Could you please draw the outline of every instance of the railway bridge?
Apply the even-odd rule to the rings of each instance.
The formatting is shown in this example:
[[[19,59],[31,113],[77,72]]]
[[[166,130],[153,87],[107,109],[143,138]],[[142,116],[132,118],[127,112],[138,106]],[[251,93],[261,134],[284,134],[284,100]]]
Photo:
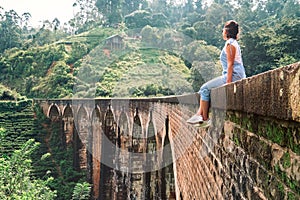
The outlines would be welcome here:
[[[79,170],[86,170],[88,181],[93,185],[93,199],[124,199],[137,197],[137,199],[193,199],[197,200],[210,199],[300,199],[300,63],[296,63],[217,88],[212,91],[211,113],[212,125],[207,128],[200,128],[187,124],[186,120],[197,110],[199,99],[197,94],[148,98],[118,98],[72,99],[35,99],[34,103],[39,105],[46,116],[50,118],[52,123],[57,125],[61,131],[61,139],[66,148],[73,148],[73,165]]]

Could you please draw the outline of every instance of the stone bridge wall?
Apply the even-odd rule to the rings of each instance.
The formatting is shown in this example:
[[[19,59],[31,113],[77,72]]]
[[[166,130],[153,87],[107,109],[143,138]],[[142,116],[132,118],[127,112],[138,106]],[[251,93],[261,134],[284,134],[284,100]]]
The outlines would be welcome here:
[[[82,169],[88,169],[90,180],[93,184],[93,193],[95,198],[99,198],[100,169],[101,147],[109,117],[113,116],[113,123],[110,127],[115,127],[114,131],[109,133],[119,140],[120,151],[123,156],[128,152],[134,152],[134,139],[139,143],[136,152],[148,154],[150,149],[149,140],[154,144],[157,157],[155,170],[159,171],[160,177],[165,179],[169,186],[160,188],[160,196],[164,198],[189,200],[216,199],[300,199],[300,67],[300,63],[291,65],[248,78],[213,90],[212,94],[211,111],[212,126],[205,129],[190,125],[185,122],[198,108],[198,94],[171,97],[130,99],[112,99],[34,100],[42,107],[45,114],[54,120],[61,119],[64,123],[64,132],[69,139],[66,144],[71,143],[75,132],[82,136],[78,138],[85,145],[86,150],[79,151],[78,167]],[[172,162],[170,169],[174,170],[172,176],[163,176],[161,169],[166,167],[165,163],[170,158]],[[129,170],[139,166],[130,166],[120,162],[119,165]],[[134,136],[136,128],[135,123],[140,127],[140,137]],[[147,196],[142,187],[137,189],[143,192],[140,197]],[[166,156],[167,148],[171,149],[171,154]],[[91,160],[86,152],[92,152]],[[151,134],[155,135],[152,141]]]

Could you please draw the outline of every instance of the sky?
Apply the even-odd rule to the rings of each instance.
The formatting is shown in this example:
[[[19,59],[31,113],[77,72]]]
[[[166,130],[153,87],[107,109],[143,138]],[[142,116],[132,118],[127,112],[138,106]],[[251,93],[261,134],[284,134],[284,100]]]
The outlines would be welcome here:
[[[32,18],[31,19],[32,26],[37,26],[43,24],[39,21],[48,20],[49,20],[51,23],[56,16],[61,23],[62,24],[69,21],[69,19],[73,18],[73,4],[76,0],[0,0],[0,7],[1,7],[6,11],[8,11],[12,9],[14,10],[21,16],[23,13],[28,12],[30,13]]]
[[[42,25],[42,21],[49,20],[51,23],[56,16],[62,25],[70,19],[73,18],[73,3],[77,1],[75,0],[0,0],[0,7],[1,7],[6,11],[8,11],[12,9],[14,10],[21,16],[23,13],[28,12],[30,13],[32,17],[30,21],[32,26],[36,27]],[[186,0],[175,0],[180,2]],[[208,0],[206,1],[210,2],[213,0]]]

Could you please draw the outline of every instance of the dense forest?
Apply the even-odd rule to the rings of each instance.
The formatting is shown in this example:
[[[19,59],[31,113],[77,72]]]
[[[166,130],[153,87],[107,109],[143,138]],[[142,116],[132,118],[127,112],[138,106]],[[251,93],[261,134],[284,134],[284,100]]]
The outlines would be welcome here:
[[[197,91],[202,83],[220,74],[221,68],[219,61],[220,51],[224,44],[222,37],[222,29],[226,20],[235,19],[240,25],[240,41],[247,77],[300,61],[300,0],[194,0],[176,1],[154,0],[74,0],[74,4],[67,8],[76,10],[72,19],[67,23],[61,24],[58,18],[43,21],[41,26],[31,27],[31,13],[18,13],[0,6],[0,101],[5,102],[14,101],[27,102],[32,98],[115,97],[130,97],[172,95],[188,93]],[[22,195],[22,199],[33,199],[37,196],[41,199],[86,199],[89,194],[90,186],[83,181],[79,181],[81,176],[67,166],[69,161],[65,158],[59,158],[65,167],[65,179],[54,179],[50,176],[39,175],[37,179],[31,178],[35,163],[30,159],[38,144],[30,140],[7,154],[1,154],[0,163],[0,199],[7,199],[8,194],[13,198]],[[3,145],[8,132],[0,124],[0,150],[6,149]],[[0,106],[7,113],[11,105],[6,103]],[[16,177],[10,180],[13,173]],[[6,114],[0,113],[1,118]]]

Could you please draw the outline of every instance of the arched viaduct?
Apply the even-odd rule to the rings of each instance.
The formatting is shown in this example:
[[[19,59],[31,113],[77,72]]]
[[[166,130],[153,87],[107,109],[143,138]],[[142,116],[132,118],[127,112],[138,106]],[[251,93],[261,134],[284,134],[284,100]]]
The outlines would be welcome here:
[[[198,104],[198,94],[193,94],[178,96],[150,98],[107,99],[36,99],[34,103],[40,105],[44,113],[55,123],[61,124],[61,130],[66,146],[74,147],[74,166],[80,170],[86,170],[88,179],[93,185],[93,198],[98,199],[125,199],[135,195],[140,199],[219,199],[298,199],[300,195],[300,89],[300,62],[249,78],[212,90],[211,112],[212,125],[205,129],[186,124],[186,120],[196,111]]]

